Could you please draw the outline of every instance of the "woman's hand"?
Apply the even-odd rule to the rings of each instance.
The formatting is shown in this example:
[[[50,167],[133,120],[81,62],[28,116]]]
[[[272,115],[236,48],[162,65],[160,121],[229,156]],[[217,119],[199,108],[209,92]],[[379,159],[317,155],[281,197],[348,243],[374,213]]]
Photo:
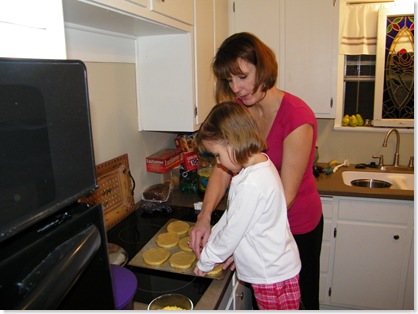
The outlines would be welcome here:
[[[211,227],[210,222],[212,213],[224,195],[226,190],[229,185],[232,176],[228,171],[218,164],[212,171],[205,194],[201,211],[198,216],[195,224],[190,234],[190,242],[189,246],[196,254],[198,259],[203,248],[206,244],[211,232]]]

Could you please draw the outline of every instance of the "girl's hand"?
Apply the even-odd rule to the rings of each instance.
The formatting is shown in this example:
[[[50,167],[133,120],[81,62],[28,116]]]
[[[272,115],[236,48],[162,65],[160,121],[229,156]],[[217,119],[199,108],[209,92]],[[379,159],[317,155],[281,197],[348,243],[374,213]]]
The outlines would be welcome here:
[[[202,271],[196,266],[194,269],[194,274],[198,276],[205,277],[207,273]]]
[[[235,265],[233,256],[232,256],[228,258],[224,263],[222,268],[225,270],[226,270],[229,266],[231,271],[235,270]]]

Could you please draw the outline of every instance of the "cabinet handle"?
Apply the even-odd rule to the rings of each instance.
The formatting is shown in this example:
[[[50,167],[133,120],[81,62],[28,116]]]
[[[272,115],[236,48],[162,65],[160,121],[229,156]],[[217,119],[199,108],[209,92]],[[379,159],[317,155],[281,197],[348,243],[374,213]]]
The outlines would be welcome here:
[[[236,294],[236,297],[240,298],[242,301],[244,297],[244,292],[241,292],[241,294]]]
[[[392,237],[396,240],[399,240],[400,236],[399,235],[395,235]]]

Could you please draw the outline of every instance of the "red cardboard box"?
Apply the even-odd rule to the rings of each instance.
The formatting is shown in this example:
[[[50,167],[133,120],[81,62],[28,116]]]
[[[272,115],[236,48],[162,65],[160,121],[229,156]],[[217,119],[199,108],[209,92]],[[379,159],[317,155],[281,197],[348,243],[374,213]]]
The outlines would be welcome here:
[[[183,164],[185,171],[189,171],[194,170],[198,168],[198,154],[195,152],[186,152],[184,153],[183,154]]]
[[[165,173],[174,168],[180,165],[183,161],[183,151],[180,149],[167,148],[157,152],[147,157],[146,158],[146,168],[148,172]]]

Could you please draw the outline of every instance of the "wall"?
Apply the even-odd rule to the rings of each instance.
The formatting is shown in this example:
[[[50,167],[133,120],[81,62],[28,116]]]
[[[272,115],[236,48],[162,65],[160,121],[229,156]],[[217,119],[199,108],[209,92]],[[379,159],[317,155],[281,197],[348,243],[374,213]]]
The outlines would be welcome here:
[[[87,69],[94,148],[96,165],[126,153],[128,153],[130,169],[136,183],[134,194],[136,202],[140,200],[144,188],[152,184],[161,182],[162,177],[158,174],[146,172],[145,157],[165,147],[174,147],[174,141],[175,134],[154,132],[138,132],[135,73],[135,64],[127,63],[117,63],[85,62]]]
[[[317,119],[318,127],[318,134],[317,145],[319,149],[319,162],[327,162],[333,159],[343,162],[347,158],[351,164],[360,163],[368,163],[372,161],[377,162],[377,159],[373,159],[371,155],[384,155],[385,164],[392,164],[396,145],[396,137],[393,133],[389,138],[387,147],[382,146],[383,140],[388,129],[375,130],[367,132],[355,131],[347,129],[347,131],[341,130],[334,130],[334,119]],[[413,130],[404,131],[400,130],[400,165],[407,165],[409,160],[410,156],[414,156],[414,135]]]

